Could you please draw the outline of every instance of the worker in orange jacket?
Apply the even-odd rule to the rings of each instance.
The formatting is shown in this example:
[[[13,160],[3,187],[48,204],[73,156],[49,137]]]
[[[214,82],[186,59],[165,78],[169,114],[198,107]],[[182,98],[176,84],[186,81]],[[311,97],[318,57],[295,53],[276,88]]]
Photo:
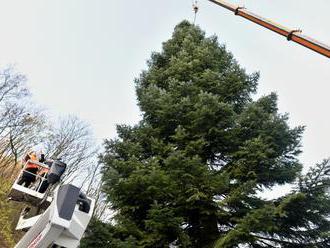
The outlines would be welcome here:
[[[38,161],[38,157],[36,153],[33,151],[31,152],[30,152],[25,156],[23,160],[23,164],[27,163],[25,167],[22,175],[18,182],[19,185],[23,185],[28,188],[31,184],[33,182],[36,180],[36,175],[39,169],[39,166],[36,164],[32,162],[34,161]]]

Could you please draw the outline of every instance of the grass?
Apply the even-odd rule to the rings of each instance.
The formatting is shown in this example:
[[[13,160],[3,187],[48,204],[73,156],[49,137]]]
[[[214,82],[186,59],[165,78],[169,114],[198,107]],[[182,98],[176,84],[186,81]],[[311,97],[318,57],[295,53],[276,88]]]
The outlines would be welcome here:
[[[0,177],[0,248],[12,248],[21,237],[23,233],[15,232],[16,221],[17,221],[21,211],[23,204],[14,203],[7,200],[7,196],[10,189],[12,185],[12,181],[4,177]]]

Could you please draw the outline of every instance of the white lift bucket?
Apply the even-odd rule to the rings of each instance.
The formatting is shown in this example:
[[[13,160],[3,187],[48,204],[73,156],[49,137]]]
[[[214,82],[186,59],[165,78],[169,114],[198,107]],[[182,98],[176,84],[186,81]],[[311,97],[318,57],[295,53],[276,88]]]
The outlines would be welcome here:
[[[51,204],[43,214],[31,218],[25,221],[25,228],[31,227],[28,231],[14,248],[45,248],[52,247],[77,248],[90,220],[92,216],[95,203],[94,200],[81,195],[80,189],[70,184],[59,186],[54,193],[54,198]]]
[[[40,193],[40,188],[43,182],[46,181],[47,174],[49,167],[42,163],[35,161],[29,160],[25,165],[13,185],[8,196],[10,200],[27,203],[33,206],[38,206],[43,200],[45,196],[45,193]],[[28,173],[36,177],[35,182],[28,188],[22,185],[17,184],[25,172]],[[26,169],[29,164],[34,164],[39,168],[36,174],[30,172]],[[44,208],[48,207],[52,199],[48,197],[44,202],[45,204]],[[45,173],[40,174],[41,170]]]

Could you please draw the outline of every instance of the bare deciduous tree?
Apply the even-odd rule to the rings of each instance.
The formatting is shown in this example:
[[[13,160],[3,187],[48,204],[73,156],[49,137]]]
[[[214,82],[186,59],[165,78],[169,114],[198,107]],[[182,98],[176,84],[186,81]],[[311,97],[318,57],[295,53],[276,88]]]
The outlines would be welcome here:
[[[89,178],[88,184],[86,190],[86,194],[91,197],[95,200],[95,206],[93,214],[93,218],[94,217],[101,220],[108,220],[113,215],[113,211],[111,209],[110,205],[111,205],[107,200],[105,195],[102,191],[102,186],[103,184],[101,170],[101,164],[99,163],[93,168],[95,169]]]
[[[0,69],[0,162],[1,174],[13,174],[14,170],[17,165],[19,156],[21,156],[22,152],[36,143],[36,137],[43,121],[41,117],[40,111],[38,111],[28,103],[26,98],[29,96],[29,92],[26,86],[26,77],[23,75],[17,72],[11,67],[8,67],[4,69]]]
[[[46,152],[46,157],[57,158],[61,158],[68,166],[65,174],[63,177],[63,181],[69,182],[76,180],[79,175],[79,179],[83,181],[83,178],[88,176],[88,170],[93,163],[95,163],[95,158],[97,154],[96,146],[90,128],[87,124],[76,117],[72,116],[69,116],[61,120],[57,126],[51,127],[44,141]]]
[[[5,112],[7,116],[6,119],[5,124],[0,130],[0,168],[4,168],[3,172],[12,171],[11,169],[15,167],[19,161],[19,157],[25,152],[39,142],[40,142],[39,137],[40,130],[42,130],[44,125],[44,119],[42,115],[38,110],[29,108],[25,106],[21,106],[17,104],[10,104]]]
[[[12,101],[17,101],[17,100],[30,94],[28,89],[26,86],[26,79],[25,75],[19,73],[14,70],[13,67],[10,66],[4,69],[0,69],[0,103],[4,103]]]

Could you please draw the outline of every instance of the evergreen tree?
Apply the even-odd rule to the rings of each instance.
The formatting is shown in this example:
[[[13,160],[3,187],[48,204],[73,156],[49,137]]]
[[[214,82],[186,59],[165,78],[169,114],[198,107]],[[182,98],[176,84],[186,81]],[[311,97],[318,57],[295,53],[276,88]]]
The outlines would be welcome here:
[[[329,215],[330,203],[324,189],[329,183],[326,173],[330,169],[326,160],[305,176],[301,176],[301,165],[297,159],[303,127],[289,128],[287,115],[278,113],[276,94],[271,94],[254,101],[251,96],[256,92],[258,73],[247,74],[224,46],[219,44],[216,37],[206,37],[201,29],[183,20],[175,29],[172,38],[164,43],[161,52],[152,54],[148,67],[136,81],[136,89],[139,106],[143,115],[142,121],[134,127],[123,125],[117,127],[118,138],[105,141],[105,151],[101,159],[104,164],[103,176],[104,190],[116,214],[114,224],[103,224],[93,225],[84,243],[97,244],[101,247],[142,247],[146,248],[169,247],[329,247],[329,221],[325,218]],[[264,200],[259,193],[274,186],[298,181],[296,190],[283,197],[272,200]],[[103,238],[96,239],[93,233],[99,235],[101,225]]]

